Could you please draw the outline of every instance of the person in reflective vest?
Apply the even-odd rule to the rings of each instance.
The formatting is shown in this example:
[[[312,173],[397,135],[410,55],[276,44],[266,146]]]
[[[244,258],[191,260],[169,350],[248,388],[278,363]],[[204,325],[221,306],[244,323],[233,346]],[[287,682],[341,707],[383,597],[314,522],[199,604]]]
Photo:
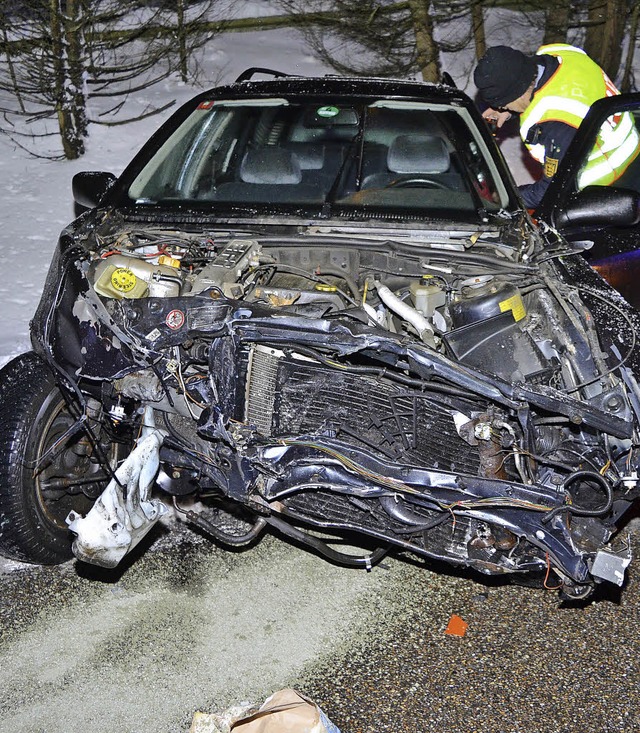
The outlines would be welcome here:
[[[552,44],[540,47],[534,56],[527,56],[520,51],[507,46],[496,46],[488,49],[474,70],[474,80],[480,95],[488,106],[482,115],[500,127],[515,113],[520,115],[520,135],[529,152],[543,167],[542,174],[537,182],[519,187],[527,208],[535,208],[542,198],[577,129],[596,99],[620,94],[604,71],[582,49],[566,44]],[[609,118],[599,132],[596,144],[580,174],[579,188],[589,185],[610,185],[620,178],[640,152],[640,136],[630,113],[620,113]]]

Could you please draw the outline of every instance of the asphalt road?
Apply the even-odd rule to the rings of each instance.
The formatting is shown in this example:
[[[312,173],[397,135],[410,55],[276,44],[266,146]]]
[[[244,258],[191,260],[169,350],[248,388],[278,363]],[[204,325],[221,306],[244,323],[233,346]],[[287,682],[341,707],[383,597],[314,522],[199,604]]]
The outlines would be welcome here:
[[[501,733],[625,733],[640,730],[638,691],[640,680],[640,562],[632,563],[627,587],[578,607],[563,607],[554,592],[494,583],[488,585],[458,574],[439,574],[406,556],[389,557],[371,572],[342,569],[269,536],[246,553],[228,553],[181,529],[172,539],[161,537],[123,570],[105,572],[70,563],[54,568],[35,568],[8,563],[0,575],[0,731],[8,733],[186,733],[194,710],[217,711],[239,701],[259,701],[280,687],[293,686],[314,699],[344,733],[374,732]],[[443,633],[452,614],[459,614],[469,625],[464,638]]]

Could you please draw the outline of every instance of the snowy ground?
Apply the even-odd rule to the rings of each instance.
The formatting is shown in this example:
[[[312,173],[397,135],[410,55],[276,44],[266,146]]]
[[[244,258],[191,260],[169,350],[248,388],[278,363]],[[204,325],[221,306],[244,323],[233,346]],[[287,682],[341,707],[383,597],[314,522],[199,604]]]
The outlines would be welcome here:
[[[190,532],[183,541],[159,542],[129,569],[84,578],[72,562],[59,568],[24,569],[0,580],[12,608],[0,601],[0,666],[4,672],[0,700],[0,732],[10,733],[186,733],[195,710],[216,711],[244,700],[254,702],[289,684],[299,684],[298,675],[306,665],[347,640],[359,623],[376,608],[378,591],[401,569],[399,562],[390,562],[390,573],[380,568],[371,573],[346,570],[270,537],[250,551],[232,554],[200,542]]]

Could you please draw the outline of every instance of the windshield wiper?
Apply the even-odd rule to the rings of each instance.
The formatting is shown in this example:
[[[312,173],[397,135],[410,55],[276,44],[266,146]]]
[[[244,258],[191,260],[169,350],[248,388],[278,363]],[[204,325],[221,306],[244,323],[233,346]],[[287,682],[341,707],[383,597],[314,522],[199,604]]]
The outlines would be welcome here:
[[[351,162],[351,154],[357,147],[357,157],[358,165],[356,175],[356,187],[359,188],[362,175],[364,142],[367,116],[367,108],[364,107],[361,113],[358,126],[358,131],[351,140],[348,145],[345,156],[331,185],[322,208],[321,216],[328,218],[331,216],[331,208],[335,200],[337,192],[341,185],[343,176],[348,164]]]

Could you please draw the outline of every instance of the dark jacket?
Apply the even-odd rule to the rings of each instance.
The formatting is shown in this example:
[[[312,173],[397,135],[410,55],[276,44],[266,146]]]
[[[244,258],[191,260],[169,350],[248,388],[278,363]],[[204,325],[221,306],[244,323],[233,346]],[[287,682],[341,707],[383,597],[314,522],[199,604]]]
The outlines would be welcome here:
[[[528,208],[535,208],[540,202],[552,179],[554,170],[560,162],[576,132],[576,129],[565,123],[558,121],[548,121],[533,126],[529,132],[526,143],[535,144],[542,144],[545,149],[545,160],[551,164],[543,167],[543,173],[540,179],[533,183],[520,186],[521,193]],[[536,85],[534,93],[544,85],[556,70],[559,64],[558,60],[552,56],[543,54],[535,58],[537,63],[545,68]]]

